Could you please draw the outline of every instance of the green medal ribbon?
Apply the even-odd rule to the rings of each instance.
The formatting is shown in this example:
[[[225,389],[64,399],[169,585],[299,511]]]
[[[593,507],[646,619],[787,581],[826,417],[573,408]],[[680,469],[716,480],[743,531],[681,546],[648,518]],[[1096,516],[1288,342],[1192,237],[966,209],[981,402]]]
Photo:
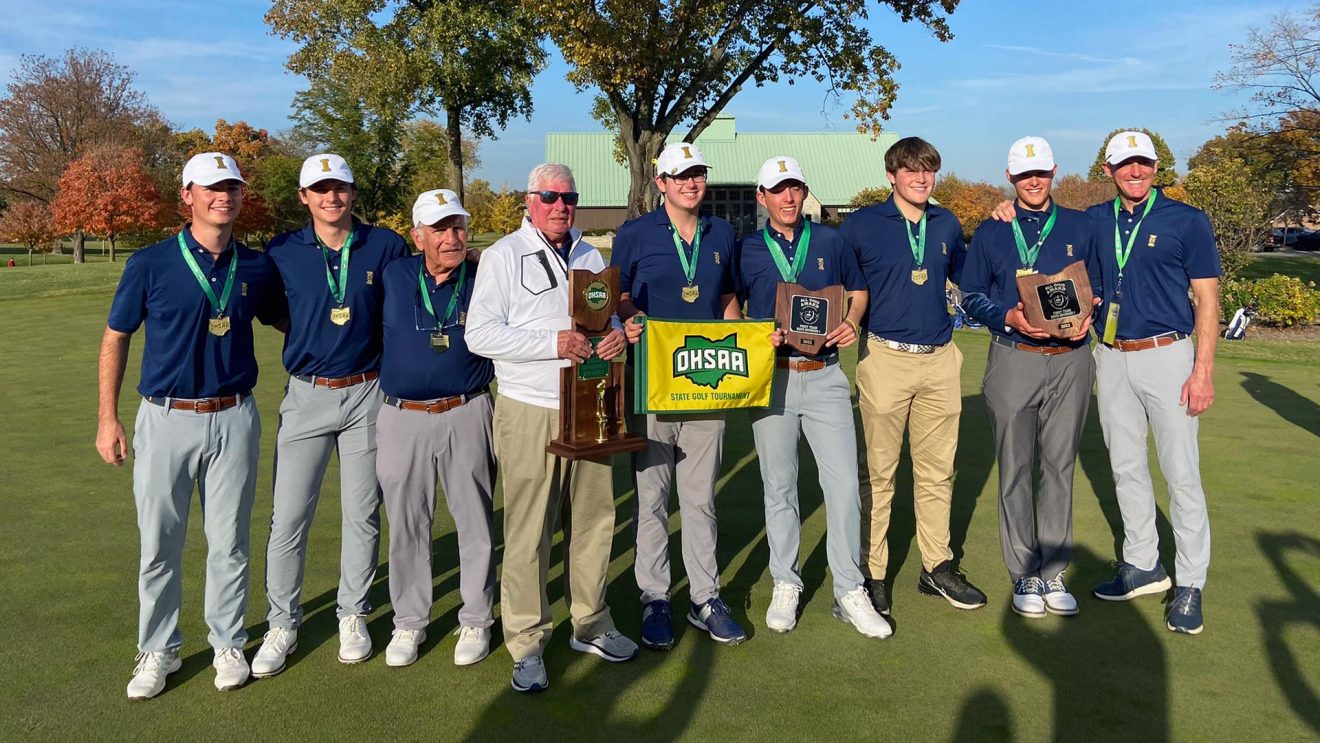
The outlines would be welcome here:
[[[228,304],[237,270],[238,262],[238,255],[236,249],[231,260],[226,280],[221,293],[218,298],[188,247],[182,232],[177,235],[178,246],[182,255],[210,303],[216,317],[223,317]],[[234,248],[233,240],[231,239],[229,247]]]
[[[1115,222],[1114,232],[1115,252],[1118,269],[1118,278],[1121,283],[1125,266],[1130,256],[1136,237],[1145,218],[1151,210],[1157,198],[1158,191],[1152,189],[1141,218],[1133,229],[1126,242],[1125,247],[1121,237],[1118,222],[1121,206],[1120,197],[1116,197],[1113,203]]]
[[[927,212],[923,211],[919,224],[919,232],[918,236],[914,238],[910,225],[904,215],[905,226],[905,230],[913,257],[918,267],[923,267],[926,242],[927,228]]]
[[[452,316],[465,282],[467,262],[466,260],[460,264],[458,280],[450,299],[442,320],[437,318],[431,301],[430,292],[425,283],[425,259],[423,258],[419,270],[419,284],[425,309],[437,323],[437,329],[442,330]]]
[[[351,247],[355,234],[351,229],[340,252],[342,256],[339,271],[338,282],[330,270],[329,247],[316,235],[316,241],[322,252],[326,263],[326,277],[330,292],[337,305],[343,306],[347,286]]]
[[[1011,223],[1016,246],[1023,266],[1032,270],[1042,247],[1052,230],[1057,214],[1057,206],[1052,205],[1050,214],[1042,228],[1038,239],[1033,246],[1028,246],[1018,220],[1014,219]]]
[[[685,277],[688,286],[692,286],[694,282],[700,249],[701,235],[701,228],[698,220],[692,244],[692,257],[690,261],[683,248],[682,242],[677,229],[671,225],[671,234]]]
[[[803,219],[798,245],[791,267],[782,249],[777,242],[771,235],[768,221],[763,230],[763,237],[784,282],[796,283],[805,264],[809,250],[810,232],[810,220]]]

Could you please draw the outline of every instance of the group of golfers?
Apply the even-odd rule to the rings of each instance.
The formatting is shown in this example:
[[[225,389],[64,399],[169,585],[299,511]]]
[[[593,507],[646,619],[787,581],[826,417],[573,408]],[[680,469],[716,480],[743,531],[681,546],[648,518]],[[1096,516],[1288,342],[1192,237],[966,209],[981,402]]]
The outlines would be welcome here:
[[[914,136],[897,141],[884,156],[891,197],[848,215],[839,229],[803,218],[809,179],[794,157],[772,156],[759,170],[756,199],[766,212],[764,228],[739,239],[728,222],[701,212],[711,167],[695,143],[672,143],[657,158],[655,182],[664,203],[618,229],[609,262],[620,269],[619,311],[602,339],[570,329],[568,271],[605,269],[606,260],[573,226],[579,195],[569,168],[548,162],[531,170],[522,226],[483,251],[468,250],[468,212],[450,189],[421,192],[412,209],[414,256],[402,236],[354,217],[355,179],[344,157],[326,152],[303,162],[298,189],[311,221],[256,252],[233,237],[246,183],[231,156],[212,152],[193,156],[182,170],[180,195],[192,218],[178,234],[134,253],[125,266],[100,348],[97,450],[106,462],[122,466],[129,449],[117,406],[132,334],[146,324],[133,447],[133,480],[140,538],[138,655],[127,697],[154,698],[181,664],[182,554],[193,490],[198,489],[207,543],[204,609],[219,690],[280,673],[298,646],[308,536],[332,451],[338,453],[342,528],[337,610],[340,662],[358,664],[374,653],[366,623],[380,546],[382,502],[389,523],[388,580],[395,627],[383,657],[389,667],[415,663],[431,629],[434,518],[440,491],[455,525],[461,595],[453,662],[474,665],[490,653],[497,595],[493,505],[498,471],[503,493],[503,550],[498,599],[514,689],[528,693],[549,687],[544,657],[554,623],[547,588],[555,532],[563,530],[563,591],[571,619],[570,648],[616,663],[635,658],[639,646],[616,628],[605,599],[616,517],[610,459],[563,459],[545,450],[558,431],[560,369],[593,357],[622,360],[645,331],[644,316],[679,320],[774,319],[777,285],[789,281],[813,291],[842,284],[850,304],[818,355],[801,355],[778,328],[770,406],[749,411],[762,480],[772,590],[765,627],[790,633],[800,619],[799,438],[808,440],[823,491],[834,616],[870,639],[891,636],[888,531],[903,438],[910,442],[920,592],[972,611],[988,600],[953,564],[950,519],[962,393],[945,285],[961,287],[963,308],[992,334],[984,384],[999,472],[999,529],[1015,612],[1026,617],[1079,613],[1065,579],[1072,547],[1072,473],[1094,386],[1125,533],[1117,573],[1091,593],[1111,602],[1169,591],[1166,625],[1175,632],[1198,634],[1211,543],[1197,447],[1198,415],[1212,404],[1220,261],[1207,216],[1153,188],[1158,156],[1148,135],[1130,130],[1110,139],[1103,164],[1118,197],[1082,212],[1059,207],[1050,197],[1056,166],[1048,142],[1035,136],[1012,143],[1005,174],[1017,197],[1000,205],[967,245],[955,214],[930,201],[942,160],[934,146]],[[748,636],[720,595],[715,499],[726,423],[723,413],[637,415],[629,425],[647,444],[630,461],[636,489],[634,544],[642,645],[659,652],[675,647],[669,521],[671,492],[677,493],[689,623],[719,644],[736,645]],[[269,629],[250,663],[244,652],[251,525],[262,426],[255,403],[254,319],[285,333],[283,363],[289,375],[279,413],[265,581]],[[1055,273],[1080,260],[1087,270],[1096,306],[1071,338],[1032,325],[1017,292],[1017,277]],[[1146,441],[1151,428],[1168,490],[1176,553],[1174,582],[1161,564]],[[856,384],[864,446],[859,460],[850,382],[839,363],[838,349],[859,344]]]

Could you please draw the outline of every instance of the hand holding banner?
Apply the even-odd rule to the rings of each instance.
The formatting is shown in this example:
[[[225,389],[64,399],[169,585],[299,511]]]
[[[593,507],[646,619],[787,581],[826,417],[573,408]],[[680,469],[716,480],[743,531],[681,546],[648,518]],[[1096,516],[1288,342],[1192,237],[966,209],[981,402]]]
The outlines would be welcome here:
[[[727,409],[764,407],[769,404],[775,354],[770,338],[775,324],[771,321],[723,320],[705,321],[672,321],[647,318],[645,331],[636,348],[634,410],[638,413],[681,413],[708,412]]]

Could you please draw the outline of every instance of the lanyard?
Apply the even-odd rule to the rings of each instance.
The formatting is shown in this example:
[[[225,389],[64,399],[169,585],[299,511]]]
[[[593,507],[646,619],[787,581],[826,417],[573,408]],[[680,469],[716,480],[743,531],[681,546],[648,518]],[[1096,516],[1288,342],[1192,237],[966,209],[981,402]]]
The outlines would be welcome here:
[[[671,225],[671,234],[685,277],[688,286],[692,286],[694,282],[698,260],[701,238],[701,231],[700,222],[698,221],[694,235],[691,261],[687,256],[677,229]]]
[[[210,303],[214,313],[218,317],[222,317],[228,304],[238,265],[238,254],[231,237],[229,248],[234,249],[226,280],[218,299],[188,247],[181,231],[177,237],[179,248],[184,259]]]
[[[1014,219],[1011,224],[1016,245],[1023,266],[1033,269],[1041,249],[1052,230],[1057,214],[1057,206],[1052,205],[1050,214],[1042,228],[1038,239],[1033,246],[1028,247],[1018,220]]]
[[[782,278],[785,282],[796,282],[805,264],[809,249],[810,233],[810,220],[803,219],[797,249],[791,267],[782,249],[777,242],[771,235],[768,221],[763,230],[763,238],[779,271]]]
[[[332,297],[338,305],[342,306],[345,300],[351,248],[355,235],[351,229],[341,250],[341,259],[338,282],[330,270],[329,259],[329,250],[325,243],[316,235],[316,241],[322,252],[326,263],[326,278]]]
[[[905,230],[913,257],[918,267],[923,266],[924,262],[927,228],[927,212],[923,211],[919,224],[919,234],[916,238],[912,234],[911,227],[905,215],[903,218]]]
[[[445,328],[456,307],[465,282],[467,261],[465,260],[460,264],[458,280],[447,306],[443,319],[437,319],[431,299],[429,290],[425,283],[425,259],[424,256],[419,269],[418,279],[424,305],[426,310],[437,323],[438,328]]]
[[[1133,228],[1124,246],[1122,242],[1118,225],[1118,219],[1120,212],[1120,198],[1116,197],[1114,201],[1114,210],[1115,224],[1114,233],[1116,261],[1119,269],[1118,276],[1121,281],[1124,268],[1129,258],[1138,233],[1142,223],[1151,210],[1158,195],[1158,191],[1152,189],[1141,218]]]

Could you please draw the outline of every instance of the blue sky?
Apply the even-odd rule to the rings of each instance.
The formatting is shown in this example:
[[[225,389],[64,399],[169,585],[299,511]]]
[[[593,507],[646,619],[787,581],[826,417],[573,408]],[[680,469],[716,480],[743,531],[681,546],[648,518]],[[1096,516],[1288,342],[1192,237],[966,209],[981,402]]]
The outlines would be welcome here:
[[[1225,129],[1215,117],[1244,103],[1243,95],[1211,90],[1214,73],[1229,66],[1229,44],[1242,42],[1250,25],[1263,25],[1279,11],[1306,9],[1306,3],[1204,1],[1200,2],[994,2],[966,0],[950,20],[956,39],[942,45],[920,26],[902,24],[887,10],[873,14],[871,30],[901,61],[899,98],[886,128],[901,135],[919,134],[942,150],[945,172],[999,182],[1010,142],[1027,134],[1043,135],[1052,143],[1061,172],[1085,172],[1110,129],[1142,125],[1163,134],[1177,158],[1179,171],[1200,143]],[[136,72],[138,86],[175,126],[211,129],[216,119],[241,120],[275,131],[287,128],[292,97],[306,82],[282,67],[294,45],[269,34],[263,22],[267,0],[54,0],[0,0],[0,80],[7,81],[22,53],[57,55],[70,45],[105,49]],[[517,186],[544,154],[544,135],[550,131],[599,131],[586,114],[592,95],[576,92],[564,80],[567,66],[552,51],[553,63],[535,82],[533,119],[513,123],[498,140],[482,143],[476,176]],[[739,131],[848,131],[852,123],[842,118],[849,102],[830,102],[813,80],[790,86],[784,81],[740,93],[725,111],[736,116]]]

